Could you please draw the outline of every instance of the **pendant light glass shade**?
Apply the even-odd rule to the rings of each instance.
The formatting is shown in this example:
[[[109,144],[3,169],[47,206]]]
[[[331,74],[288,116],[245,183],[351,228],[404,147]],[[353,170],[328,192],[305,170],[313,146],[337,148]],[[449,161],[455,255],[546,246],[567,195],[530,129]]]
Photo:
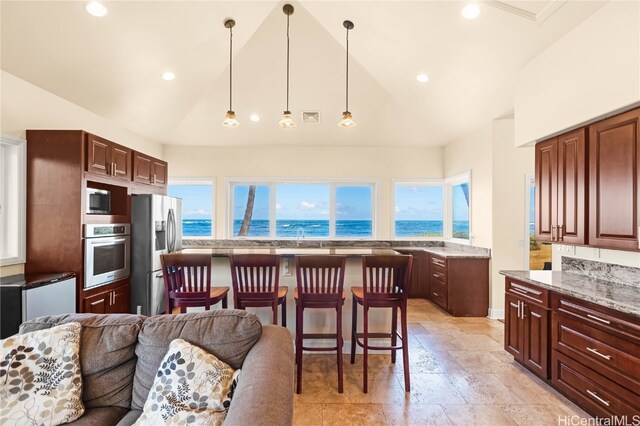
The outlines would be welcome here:
[[[355,127],[357,124],[352,118],[352,114],[348,111],[344,111],[346,112],[343,112],[341,120],[336,124],[339,126],[345,128]]]
[[[283,113],[282,119],[279,122],[280,127],[285,128],[296,128],[292,115],[289,109],[289,42],[289,17],[293,14],[294,10],[293,6],[289,4],[285,4],[283,7],[283,11],[287,18],[287,25],[286,36],[287,40],[286,69],[286,109]]]
[[[343,25],[346,29],[346,69],[345,102],[346,106],[344,111],[340,120],[337,124],[339,127],[348,128],[354,127],[357,125],[353,118],[348,106],[349,100],[349,30],[354,29],[354,23],[348,20],[343,21]]]
[[[227,111],[225,120],[221,123],[225,126],[234,128],[239,126],[239,122],[236,117],[236,115],[234,111]]]
[[[279,122],[279,125],[283,128],[295,128],[296,124],[294,123],[292,115],[290,111],[285,111],[283,114],[282,118]]]
[[[229,43],[230,48],[229,53],[229,110],[227,111],[225,119],[222,124],[224,126],[233,128],[238,127],[240,123],[237,119],[232,107],[232,41],[232,29],[235,25],[235,21],[231,19],[227,19],[224,24],[225,28],[228,28],[230,32]]]

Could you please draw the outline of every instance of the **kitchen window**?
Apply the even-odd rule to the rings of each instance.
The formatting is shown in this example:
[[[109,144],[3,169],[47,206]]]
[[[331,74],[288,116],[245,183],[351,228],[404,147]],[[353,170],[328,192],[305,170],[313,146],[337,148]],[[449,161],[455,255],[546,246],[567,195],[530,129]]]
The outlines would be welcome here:
[[[375,182],[338,182],[293,180],[291,181],[256,181],[252,182],[230,181],[229,188],[231,221],[229,230],[232,237],[265,238],[294,238],[298,239],[331,238],[374,238],[374,212]]]
[[[8,265],[24,263],[26,258],[25,230],[26,218],[26,141],[9,137],[4,136],[0,138],[0,171],[1,175],[0,182],[0,265]]]
[[[443,210],[445,190],[441,180],[435,181],[396,182],[394,189],[394,220],[393,225],[395,238],[440,238],[444,236]]]
[[[450,238],[469,241],[471,233],[470,225],[471,223],[470,217],[471,196],[470,173],[463,174],[448,178],[445,180],[448,193],[448,229],[447,236]]]
[[[215,182],[212,180],[172,180],[168,186],[168,195],[174,197],[182,198],[182,229],[183,237],[212,237],[214,234],[214,195]]]

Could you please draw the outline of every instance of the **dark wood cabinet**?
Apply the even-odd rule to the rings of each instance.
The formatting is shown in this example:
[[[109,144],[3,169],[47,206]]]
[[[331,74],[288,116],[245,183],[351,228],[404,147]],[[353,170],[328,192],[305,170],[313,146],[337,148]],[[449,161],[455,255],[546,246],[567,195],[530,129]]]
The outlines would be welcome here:
[[[429,269],[430,297],[432,301],[454,316],[475,317],[484,317],[488,316],[489,296],[489,259],[472,257],[445,257],[430,253]]]
[[[408,289],[408,298],[430,298],[429,266],[429,254],[423,250],[397,250],[403,254],[409,254],[413,256],[412,271]]]
[[[168,179],[168,166],[167,162],[160,160],[139,152],[135,152],[133,160],[133,180],[138,183],[160,186],[166,186]]]
[[[640,179],[640,108],[594,124],[590,126],[589,156],[590,224],[589,242],[592,246],[635,250],[639,249]]]
[[[551,358],[551,384],[591,414],[599,417],[624,416],[628,418],[640,412],[640,322],[638,318],[568,296],[552,293],[551,298],[552,307]]]
[[[583,244],[587,243],[586,234],[587,221],[585,216],[586,204],[585,192],[586,188],[586,129],[582,128],[536,145],[535,158],[535,189],[536,193],[535,206],[536,240],[544,242],[560,242],[574,244]]]
[[[512,280],[506,279],[505,310],[505,350],[513,355],[515,360],[519,362],[540,377],[546,380],[549,376],[549,346],[548,342],[550,313],[549,309],[548,292],[535,286]]]
[[[122,180],[131,181],[132,150],[128,148],[92,134],[86,134],[87,142],[87,153],[86,170],[87,172]]]
[[[83,312],[88,313],[106,314],[115,313],[130,313],[130,287],[129,280],[127,279],[86,291],[82,301]]]

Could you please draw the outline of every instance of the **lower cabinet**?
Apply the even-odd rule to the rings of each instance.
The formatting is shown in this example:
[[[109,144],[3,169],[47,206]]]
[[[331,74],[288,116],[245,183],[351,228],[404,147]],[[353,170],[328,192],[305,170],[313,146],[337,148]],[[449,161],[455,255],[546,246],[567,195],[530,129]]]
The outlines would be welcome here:
[[[515,360],[519,362],[540,377],[546,380],[549,376],[549,347],[548,343],[550,314],[548,294],[546,290],[527,284],[507,279],[505,301],[505,350],[513,355]]]
[[[431,254],[429,265],[430,299],[453,316],[470,317],[484,317],[488,316],[489,298],[489,260],[484,258],[462,257],[447,257]]]
[[[429,253],[422,250],[399,250],[400,253],[405,254],[409,254],[413,256],[412,271],[409,283],[408,292],[408,298],[429,298],[430,291],[429,286]]]
[[[107,314],[110,313],[130,313],[130,284],[128,279],[117,282],[86,291],[83,297],[82,310],[85,313]]]
[[[541,377],[591,415],[618,421],[624,419],[631,424],[640,414],[640,322],[639,318],[523,282],[507,278],[505,286],[505,350],[512,354],[516,360]]]

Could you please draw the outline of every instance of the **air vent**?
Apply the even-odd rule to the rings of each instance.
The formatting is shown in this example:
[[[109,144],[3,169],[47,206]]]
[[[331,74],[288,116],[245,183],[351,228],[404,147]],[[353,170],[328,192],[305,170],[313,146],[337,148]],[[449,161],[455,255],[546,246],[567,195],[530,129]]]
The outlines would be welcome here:
[[[320,124],[320,113],[317,111],[303,111],[302,114],[302,123],[305,124]]]

